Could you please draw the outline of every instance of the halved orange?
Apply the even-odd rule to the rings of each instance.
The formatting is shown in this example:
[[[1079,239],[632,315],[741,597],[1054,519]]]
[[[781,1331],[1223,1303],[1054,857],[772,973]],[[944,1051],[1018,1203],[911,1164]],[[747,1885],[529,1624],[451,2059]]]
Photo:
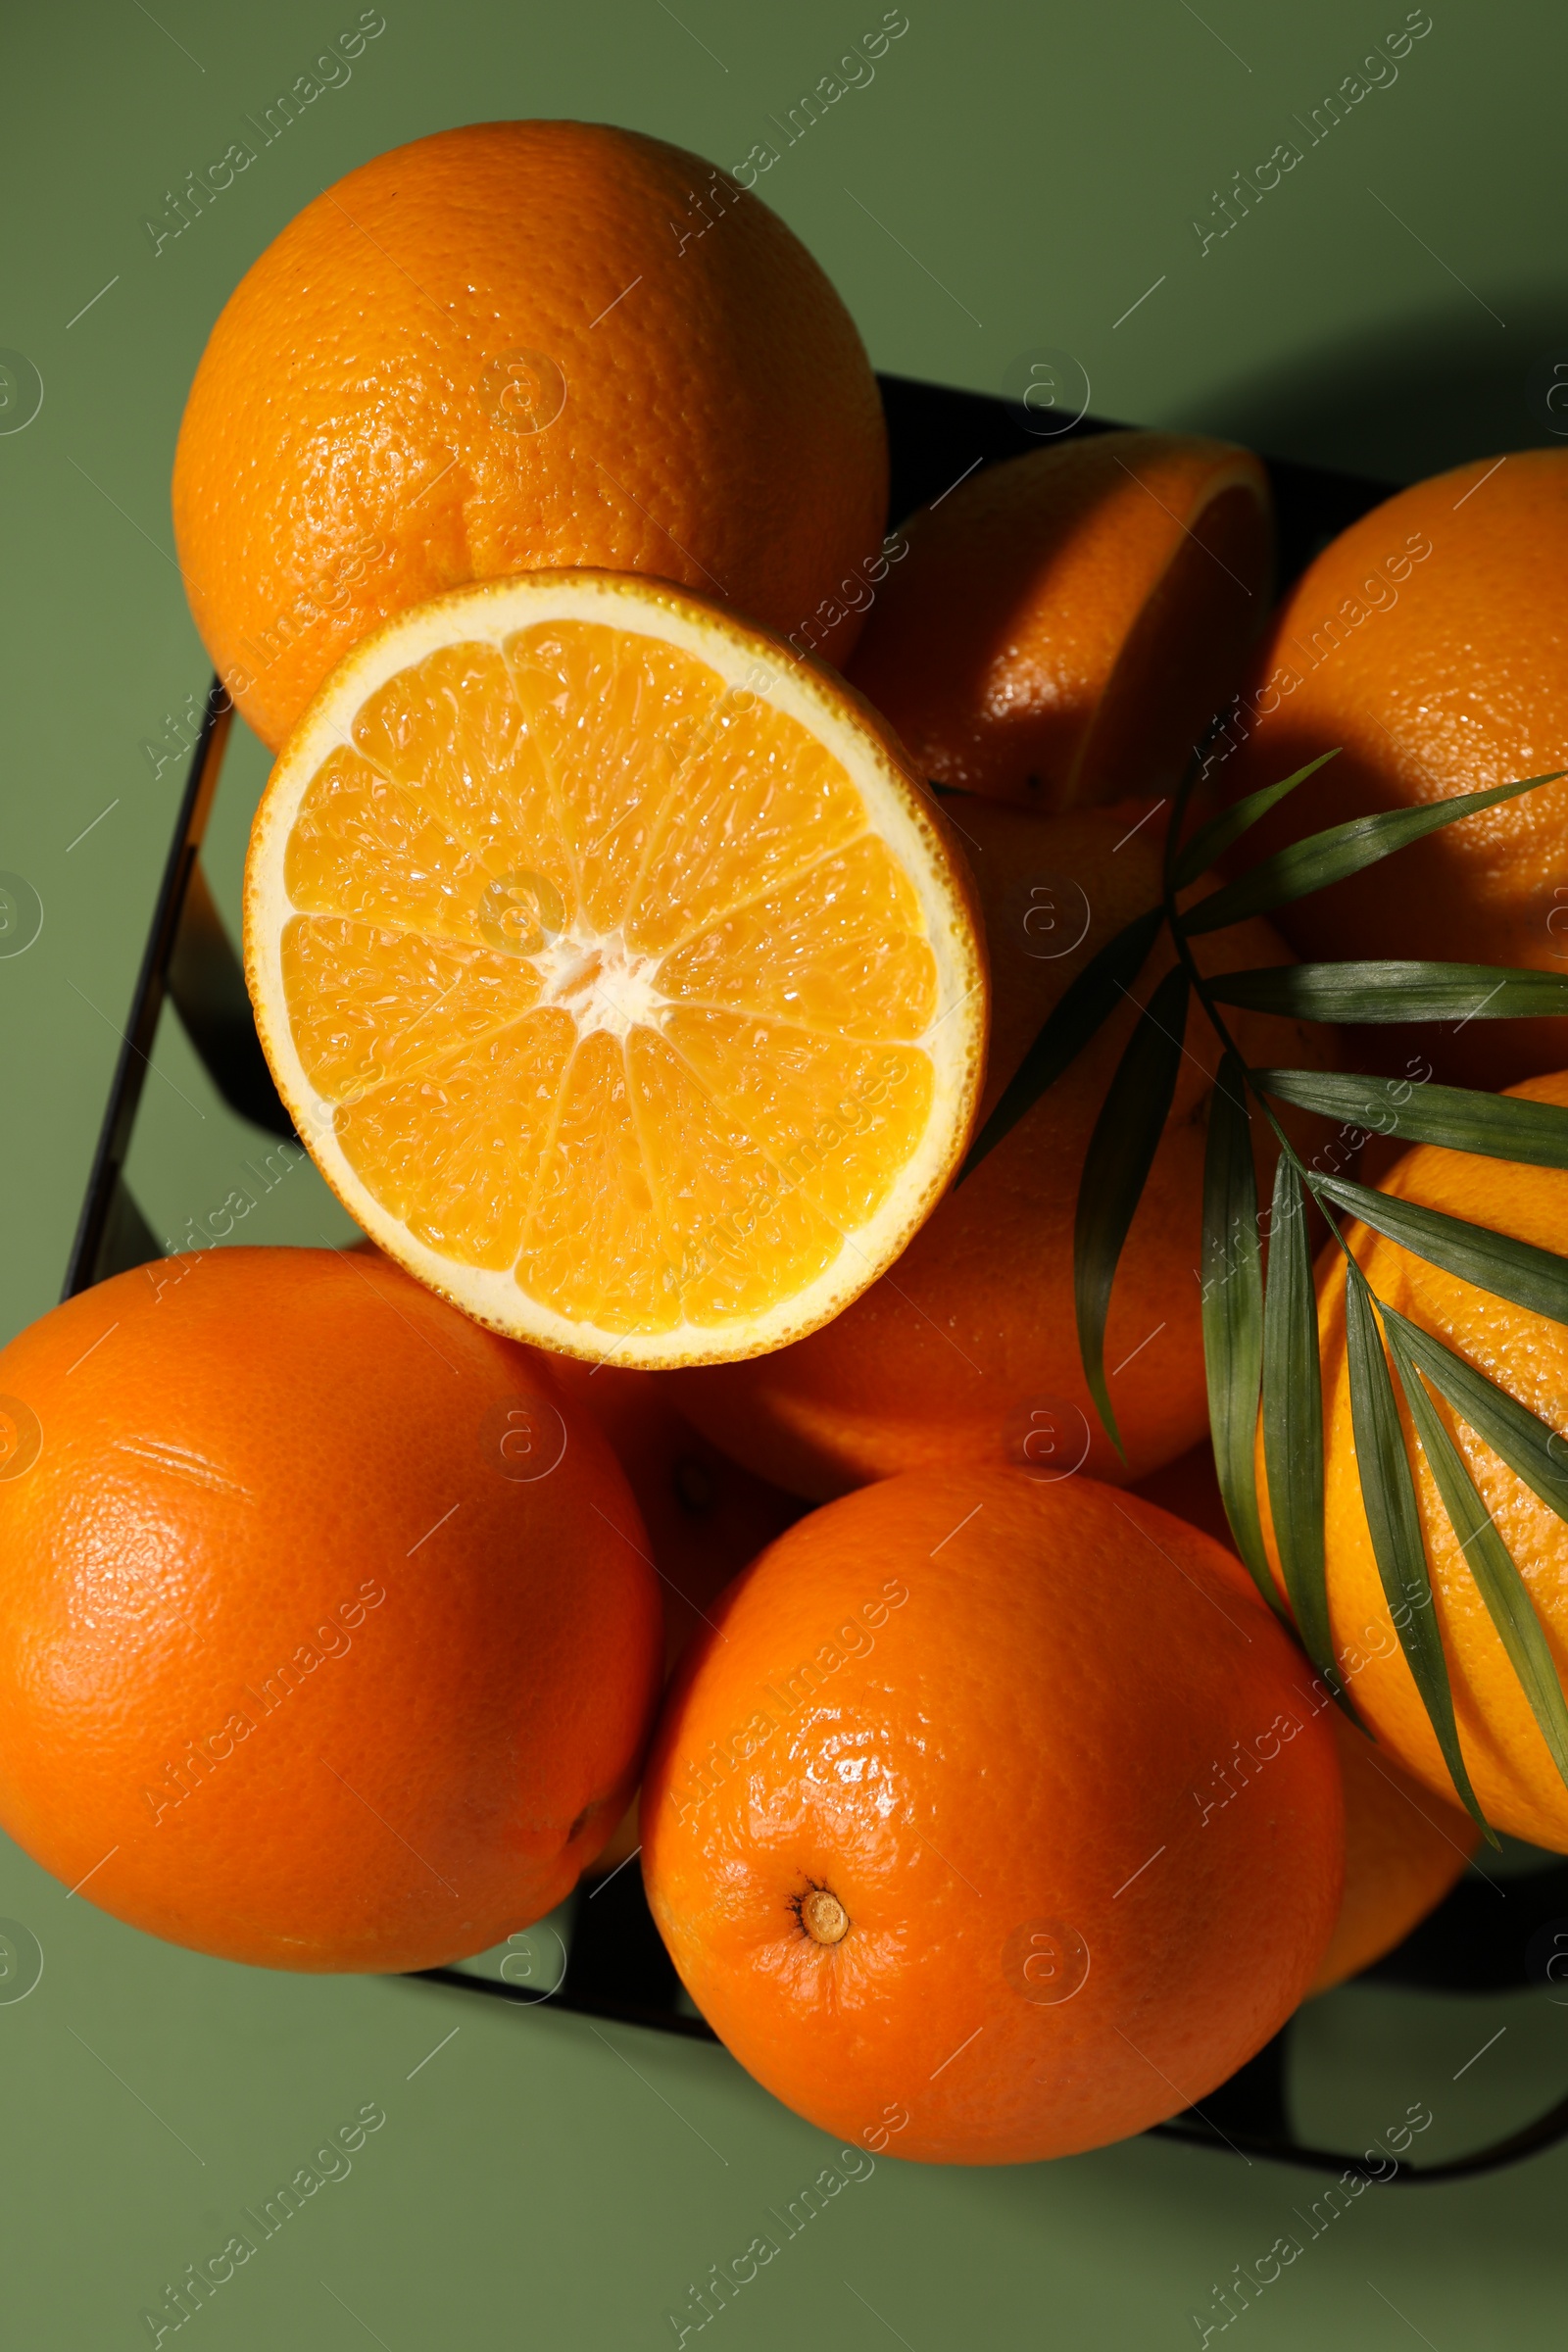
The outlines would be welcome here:
[[[892,721],[928,779],[1054,813],[1172,791],[1205,723],[1230,698],[1269,609],[1274,548],[1269,479],[1259,459],[1237,445],[1191,435],[1118,429],[1043,448],[975,473],[912,517],[849,665],[852,679]]]
[[[407,612],[356,646],[319,693],[274,767],[253,830],[246,884],[246,966],[259,1028],[279,1091],[315,1159],[353,1216],[387,1253],[482,1323],[562,1351],[653,1366],[717,1360],[778,1348],[833,1316],[888,1265],[941,1196],[972,1127],[987,1035],[988,994],[971,885],[943,821],[885,724],[837,678],[713,605],[643,575],[576,570],[524,574],[462,588]]]

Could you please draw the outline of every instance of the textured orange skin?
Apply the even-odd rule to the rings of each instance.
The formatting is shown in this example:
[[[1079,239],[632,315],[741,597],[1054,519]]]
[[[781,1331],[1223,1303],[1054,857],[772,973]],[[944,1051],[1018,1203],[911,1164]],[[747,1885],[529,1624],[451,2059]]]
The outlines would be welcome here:
[[[253,1964],[311,1970],[408,1971],[487,1947],[552,1909],[620,1818],[659,1690],[661,1612],[634,1501],[593,1419],[558,1396],[567,1446],[555,1471],[527,1484],[500,1474],[498,1418],[518,1394],[552,1395],[537,1361],[458,1315],[382,1259],[275,1248],[220,1250],[125,1273],[54,1309],[0,1353],[0,1390],[26,1401],[43,1426],[42,1451],[28,1472],[0,1483],[0,1822],[45,1868],[116,1916],[178,1943]],[[340,1646],[326,1620],[368,1584],[383,1592]],[[293,1659],[300,1687],[262,1686]],[[592,1495],[627,1534],[618,1536],[585,1506]],[[165,1778],[168,1764],[184,1765],[185,1797]],[[187,1745],[217,1736],[202,1766]]]
[[[733,1456],[779,1485],[820,1499],[917,1465],[1021,1461],[1045,1462],[1124,1484],[1184,1452],[1207,1430],[1199,1265],[1204,1131],[1198,1121],[1218,1058],[1212,1031],[1195,1004],[1169,1120],[1117,1271],[1104,1355],[1127,1462],[1121,1462],[1100,1423],[1082,1371],[1073,1299],[1072,1234],[1084,1152],[1135,1016],[1125,1006],[957,1191],[945,1199],[891,1270],[831,1323],[788,1348],[741,1362],[663,1374],[681,1410]],[[1117,929],[1159,898],[1160,818],[1132,835],[1143,805],[1045,818],[975,798],[947,804],[979,884],[993,979],[992,1043],[980,1125],[1069,982]],[[1091,926],[1075,953],[1050,961],[1029,954],[1021,917],[1029,876],[1067,876],[1088,901]],[[1248,1013],[1230,1015],[1236,1035],[1257,1064],[1333,1066],[1332,1033]],[[1253,921],[1197,943],[1204,969],[1286,962],[1290,956],[1266,922]],[[1164,939],[1135,985],[1145,1001],[1171,960]],[[1051,1429],[1029,1417],[1056,1405]],[[1272,1158],[1259,1159],[1265,1200]]]
[[[1404,490],[1351,526],[1317,559],[1283,604],[1242,707],[1251,736],[1218,769],[1227,799],[1279,779],[1334,745],[1342,752],[1246,840],[1247,859],[1324,826],[1377,810],[1408,808],[1568,766],[1568,667],[1562,581],[1568,565],[1568,452],[1558,447],[1477,461]],[[1566,969],[1560,884],[1568,872],[1568,781],[1503,803],[1399,851],[1396,858],[1279,910],[1279,926],[1304,957],[1418,957]],[[1411,1042],[1451,1081],[1493,1087],[1568,1064],[1568,1019],[1481,1021],[1416,1031]],[[1409,1049],[1403,1032],[1365,1031],[1357,1052],[1395,1068]],[[1336,618],[1345,640],[1331,649],[1327,635],[1313,636]],[[1387,558],[1410,564],[1402,583],[1387,575]],[[1406,540],[1426,539],[1432,552],[1415,561]],[[1367,616],[1355,623],[1344,611],[1352,598]]]
[[[1345,1338],[1343,1262],[1337,1250],[1323,1252],[1318,1269],[1319,1325],[1324,1376],[1328,1592],[1335,1650],[1358,1710],[1383,1747],[1449,1806],[1459,1801],[1392,1627],[1367,1530],[1353,1449]],[[1568,1851],[1568,1796],[1448,1524],[1405,1414],[1406,1448],[1415,1467],[1417,1495],[1462,1750],[1481,1808],[1494,1828],[1553,1850]],[[1346,1235],[1377,1297],[1446,1343],[1556,1430],[1568,1427],[1568,1332],[1549,1320],[1481,1292],[1354,1224]],[[1422,1146],[1410,1151],[1377,1189],[1559,1250],[1568,1216],[1568,1175]],[[1568,1673],[1568,1528],[1435,1398],[1530,1592],[1561,1680]],[[1568,1104],[1568,1072],[1510,1088],[1526,1099]]]
[[[1455,1884],[1481,1838],[1469,1815],[1438,1800],[1386,1751],[1379,1751],[1335,1705],[1324,1711],[1336,1740],[1344,1786],[1346,1848],[1345,1884],[1339,1919],[1310,1989],[1314,1993],[1332,1988],[1395,1948]],[[1239,1591],[1257,1599],[1256,1586],[1236,1558],[1207,1441],[1134,1491],[1214,1536],[1225,1550]]]
[[[906,525],[907,550],[879,589],[849,674],[891,718],[932,780],[1052,811],[1170,788],[1202,725],[1232,693],[1267,610],[1273,556],[1272,511],[1265,471],[1253,454],[1218,440],[1121,430],[1033,452],[979,473]]]
[[[1136,2132],[1213,2088],[1279,2028],[1309,1984],[1339,1905],[1343,1850],[1340,1784],[1331,1736],[1312,1708],[1305,1666],[1261,1607],[1236,1600],[1210,1542],[1177,1520],[1082,1478],[1049,1486],[1004,1471],[907,1475],[861,1491],[801,1521],[727,1591],[715,1634],[694,1642],[667,1701],[643,1788],[644,1872],[655,1916],[687,1988],[735,2057],[786,2103],[846,2141],[927,2162],[1011,2163],[1066,2154]],[[1088,1974],[1070,1998],[1050,2004],[1020,1994],[1004,1970],[1009,1937],[1047,1920],[1076,1932],[1088,1948]],[[1300,1726],[1233,1800],[1204,1817],[1200,1798],[1235,1740],[1253,1743],[1286,1712]],[[842,1942],[814,1943],[792,1907],[813,1884],[834,1893],[852,1922]],[[815,1658],[819,1684],[785,1712],[786,1677]],[[710,1792],[692,1801],[693,1768],[707,1763]]]
[[[174,462],[175,538],[199,631],[248,721],[274,750],[349,646],[394,612],[469,579],[562,565],[645,570],[716,596],[788,634],[882,541],[887,496],[886,432],[874,375],[849,314],[808,251],[757,197],[712,174],[727,208],[705,234],[690,198],[711,181],[701,158],[613,126],[556,121],[490,122],[444,131],[372,159],[310,203],[252,266],[220,315],[193,381]],[[849,606],[815,650],[842,662],[860,626]],[[693,227],[684,251],[671,223]]]
[[[807,1508],[799,1498],[755,1477],[705,1440],[673,1407],[667,1387],[654,1373],[608,1363],[594,1368],[579,1358],[543,1354],[557,1385],[596,1418],[625,1473],[645,1527],[648,1548],[659,1578],[664,1624],[664,1669],[666,1677],[710,1613],[722,1589]],[[612,1838],[589,1867],[595,1875],[614,1870],[638,1848],[639,1804],[635,1798]]]

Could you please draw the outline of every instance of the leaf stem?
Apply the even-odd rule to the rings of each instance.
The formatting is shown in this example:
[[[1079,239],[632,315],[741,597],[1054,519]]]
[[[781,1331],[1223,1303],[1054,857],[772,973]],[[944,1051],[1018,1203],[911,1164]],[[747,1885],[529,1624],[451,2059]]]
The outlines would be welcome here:
[[[1272,1130],[1279,1147],[1316,1205],[1348,1267],[1358,1267],[1338,1221],[1338,1213],[1323,1200],[1314,1171],[1303,1162],[1257,1082],[1256,1075],[1240,1051],[1208,988],[1181,923],[1173,886],[1175,822],[1174,818],[1167,835],[1164,876],[1164,906],[1175,952],[1187,970],[1190,985],[1224,1051],[1233,1057],[1249,1095],[1253,1098]]]

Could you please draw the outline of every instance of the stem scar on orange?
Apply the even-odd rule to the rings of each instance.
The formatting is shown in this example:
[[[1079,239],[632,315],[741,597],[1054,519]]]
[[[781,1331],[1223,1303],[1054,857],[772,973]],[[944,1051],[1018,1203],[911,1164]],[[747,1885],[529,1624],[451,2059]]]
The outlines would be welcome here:
[[[1210,1539],[1152,1506],[1081,1477],[1043,1488],[1018,1471],[910,1472],[862,1489],[797,1523],[731,1586],[676,1674],[642,1788],[643,1870],[656,1920],[690,1994],[737,2059],[788,2105],[847,2140],[933,2163],[1019,2163],[1105,2144],[1201,2098],[1276,2032],[1311,1983],[1340,1904],[1344,1845],[1339,1765],[1306,1667],[1267,1610],[1237,1593]]]

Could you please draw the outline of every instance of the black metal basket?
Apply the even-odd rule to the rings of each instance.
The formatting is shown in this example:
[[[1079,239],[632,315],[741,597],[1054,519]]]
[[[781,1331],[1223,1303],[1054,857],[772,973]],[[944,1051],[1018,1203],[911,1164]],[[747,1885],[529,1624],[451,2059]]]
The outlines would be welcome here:
[[[209,695],[150,927],[64,1285],[65,1298],[164,1253],[126,1187],[123,1171],[162,1008],[169,998],[221,1097],[235,1112],[277,1138],[294,1137],[259,1045],[240,964],[201,869],[200,853],[233,713],[217,680]],[[638,1871],[625,1869],[577,1892],[564,1975],[549,1994],[455,1968],[420,1971],[418,1980],[519,2005],[549,2005],[709,2041],[712,2031],[687,2006],[647,1906]],[[1554,1929],[1568,1951],[1567,1863],[1508,1881],[1505,1897],[1481,1879],[1464,1878],[1399,1948],[1366,1972],[1366,1982],[1452,1993],[1495,1993],[1529,1986],[1531,1954]],[[1452,2180],[1503,2166],[1568,2138],[1568,2097],[1508,2136],[1467,2155],[1425,2166],[1397,2164],[1304,2145],[1292,2131],[1287,2097],[1288,2026],[1203,2103],[1154,2128],[1156,2135],[1319,2170],[1412,2182]],[[970,472],[1039,446],[1040,417],[1002,400],[897,377],[881,378],[892,451],[891,515],[896,521],[943,495]],[[1386,486],[1310,466],[1271,461],[1282,585],[1293,579],[1330,539],[1389,494]],[[1116,428],[1086,416],[1056,438]]]

